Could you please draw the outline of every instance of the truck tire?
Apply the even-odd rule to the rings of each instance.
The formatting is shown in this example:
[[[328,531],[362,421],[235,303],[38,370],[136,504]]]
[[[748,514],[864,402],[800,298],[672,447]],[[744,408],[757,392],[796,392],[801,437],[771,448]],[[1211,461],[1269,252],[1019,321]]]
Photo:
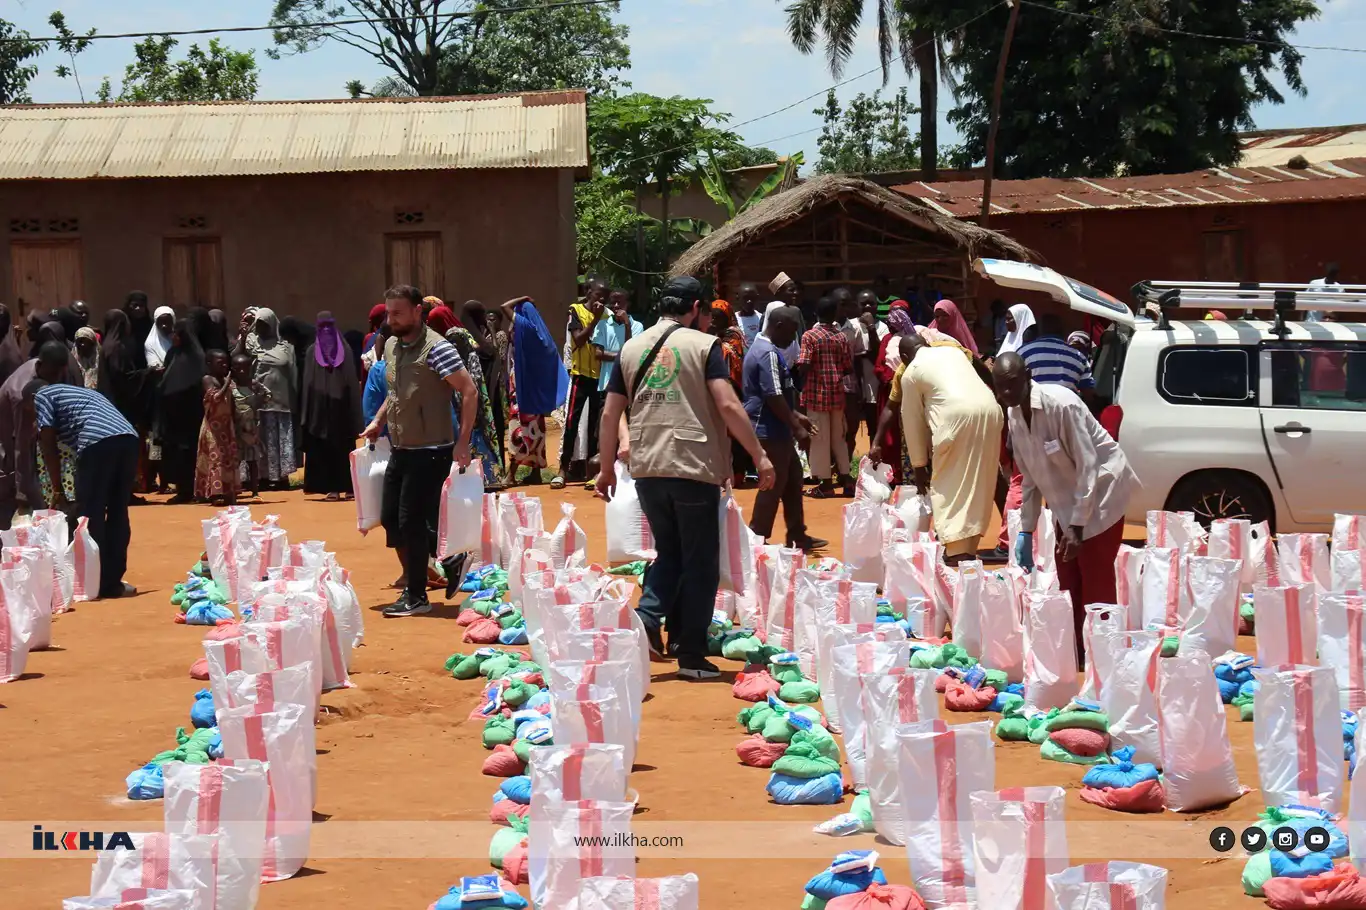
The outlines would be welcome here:
[[[1244,472],[1228,470],[1207,470],[1193,473],[1185,477],[1174,486],[1167,500],[1167,510],[1193,512],[1202,525],[1208,528],[1213,520],[1224,518],[1247,518],[1253,525],[1266,520],[1274,534],[1275,528],[1274,507],[1268,492],[1260,480]]]

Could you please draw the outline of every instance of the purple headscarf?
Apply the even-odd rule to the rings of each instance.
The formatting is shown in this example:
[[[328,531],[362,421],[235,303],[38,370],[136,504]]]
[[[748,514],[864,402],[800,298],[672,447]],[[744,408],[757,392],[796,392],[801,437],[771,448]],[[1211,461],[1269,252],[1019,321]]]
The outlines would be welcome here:
[[[346,354],[346,346],[330,311],[319,312],[316,323],[317,335],[315,346],[315,359],[320,366],[331,368],[339,367],[344,361]]]
[[[915,329],[914,323],[908,311],[900,307],[893,307],[888,314],[887,323],[893,334],[902,336],[911,334]]]

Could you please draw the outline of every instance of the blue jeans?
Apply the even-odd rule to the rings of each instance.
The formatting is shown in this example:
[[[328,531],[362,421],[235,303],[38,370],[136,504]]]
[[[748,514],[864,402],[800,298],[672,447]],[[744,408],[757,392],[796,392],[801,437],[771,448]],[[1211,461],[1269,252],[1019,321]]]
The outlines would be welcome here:
[[[640,478],[635,481],[641,505],[655,540],[657,558],[646,573],[637,612],[647,627],[656,629],[667,622],[671,644],[676,644],[680,667],[695,666],[707,656],[707,631],[714,609],[719,583],[720,538],[719,525],[720,487],[713,484],[676,478]]]

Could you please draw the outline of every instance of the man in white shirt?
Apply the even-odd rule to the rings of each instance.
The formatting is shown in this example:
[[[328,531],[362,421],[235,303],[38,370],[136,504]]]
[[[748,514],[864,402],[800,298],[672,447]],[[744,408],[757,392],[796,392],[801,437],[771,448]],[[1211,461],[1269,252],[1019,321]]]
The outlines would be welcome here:
[[[1115,440],[1103,429],[1076,393],[1063,386],[1034,383],[1022,358],[1014,352],[998,356],[992,370],[998,400],[1006,408],[1015,461],[1023,477],[1021,531],[1015,543],[1018,562],[1027,569],[1033,568],[1033,534],[1045,500],[1057,523],[1058,582],[1072,597],[1079,662],[1084,660],[1082,630],[1086,604],[1115,602],[1116,588],[1114,567],[1124,530],[1124,518],[1130,496],[1139,482]]]
[[[744,334],[747,348],[753,344],[761,329],[764,314],[757,309],[761,299],[759,289],[752,283],[747,282],[740,285],[737,290],[736,309],[736,321],[738,326]]]
[[[1341,293],[1341,285],[1338,281],[1339,271],[1339,264],[1331,261],[1326,267],[1324,277],[1312,280],[1309,284],[1309,288],[1334,293]],[[1304,322],[1324,322],[1329,320],[1330,311],[1324,310],[1312,310],[1306,312]]]

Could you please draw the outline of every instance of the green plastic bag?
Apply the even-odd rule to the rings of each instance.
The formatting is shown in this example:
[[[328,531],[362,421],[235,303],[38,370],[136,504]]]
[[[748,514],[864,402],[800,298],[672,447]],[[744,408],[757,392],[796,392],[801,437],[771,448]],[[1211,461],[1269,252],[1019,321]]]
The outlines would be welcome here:
[[[779,691],[778,696],[783,701],[796,704],[808,704],[820,700],[820,690],[818,684],[800,677],[797,681],[784,682]]]
[[[952,643],[942,645],[918,649],[912,652],[910,660],[910,667],[920,669],[943,669],[949,667],[970,668],[978,662],[960,646]]]
[[[741,635],[729,638],[722,643],[720,656],[727,659],[741,661],[749,663],[757,659],[755,655],[763,646],[762,642],[755,635]]]
[[[773,657],[781,653],[785,653],[783,649],[771,644],[762,644],[755,652],[752,659],[752,663],[766,666],[770,663]]]
[[[646,561],[642,560],[638,560],[614,568],[610,568],[606,571],[612,575],[627,576],[625,575],[636,576],[643,575],[647,565]]]
[[[985,680],[983,685],[994,689],[1000,692],[1004,692],[1008,684],[1008,678],[1005,672],[997,670],[986,670]]]
[[[525,740],[518,739],[513,742],[513,751],[517,758],[522,761],[524,765],[528,763],[531,750],[537,747]]]
[[[786,716],[788,711],[774,710],[765,719],[763,728],[759,731],[766,741],[778,743],[789,743],[798,730],[788,722]],[[803,706],[791,709],[791,713],[797,713],[811,720],[815,723],[820,723],[819,714],[812,709]]]
[[[479,674],[487,678],[494,679],[498,678],[506,672],[518,659],[515,655],[500,652],[480,662]]]
[[[737,721],[751,734],[762,731],[767,720],[774,712],[771,706],[766,703],[758,703],[740,711],[737,716]]]
[[[502,869],[504,858],[507,852],[518,845],[527,838],[527,834],[509,827],[499,827],[492,836],[489,848],[489,862],[495,869]]]
[[[456,653],[446,660],[445,667],[455,679],[466,680],[478,678],[480,659],[473,655],[464,655]]]
[[[1251,700],[1239,706],[1240,717],[1240,721],[1245,722],[1250,722],[1254,720],[1254,708]]]
[[[507,705],[514,708],[521,706],[535,694],[539,691],[539,687],[521,680],[512,680],[503,693],[503,698]]]
[[[485,748],[490,750],[496,745],[502,744],[507,745],[512,744],[515,738],[515,726],[513,721],[509,718],[499,716],[489,719],[485,724],[482,735],[482,741]]]
[[[800,730],[794,734],[790,742],[792,746],[801,745],[811,746],[822,757],[838,762],[840,757],[839,746],[831,733],[823,727],[815,724],[810,731]]]
[[[800,667],[794,664],[776,664],[770,663],[769,667],[770,675],[780,683],[799,682],[803,680],[803,678]]]
[[[1063,711],[1056,714],[1050,712],[1045,723],[1045,732],[1051,733],[1057,730],[1072,728],[1081,728],[1095,730],[1101,732],[1108,732],[1109,724],[1108,718],[1104,713],[1089,711]]]
[[[1161,658],[1174,657],[1178,653],[1180,641],[1178,636],[1168,636],[1163,639],[1161,650]]]
[[[1055,708],[1050,710],[1044,715],[1037,715],[1028,720],[1028,740],[1037,745],[1042,744],[1048,737],[1047,723],[1052,718],[1060,714],[1060,710]]]
[[[1002,706],[1002,713],[1004,717],[1022,716],[1022,710],[1024,703],[1024,699],[1022,695],[1006,692],[1001,694]]]
[[[800,906],[800,910],[824,910],[828,903],[826,900],[818,898],[808,893],[804,897],[802,904]]]
[[[518,610],[514,609],[498,618],[501,629],[507,629],[515,626],[524,625],[523,614]]]
[[[997,724],[995,732],[996,736],[1003,741],[1020,742],[1028,740],[1028,728],[1026,719],[1020,715],[1015,717],[1005,717]]]
[[[773,773],[780,773],[804,779],[811,779],[840,771],[839,762],[821,755],[815,746],[808,743],[795,743],[788,746],[783,755],[772,765]]]
[[[850,813],[859,818],[864,831],[874,831],[874,826],[870,794],[868,790],[859,790],[855,796],[850,808]]]
[[[1250,896],[1259,898],[1264,897],[1263,885],[1272,875],[1269,849],[1265,849],[1252,855],[1244,866],[1241,877],[1242,885],[1246,894]]]
[[[1090,765],[1108,763],[1110,758],[1104,753],[1091,757],[1078,756],[1059,746],[1050,739],[1046,739],[1041,745],[1040,754],[1043,759],[1081,765]]]
[[[723,642],[723,635],[716,633],[709,633],[707,637],[707,650],[709,656],[722,656]]]

